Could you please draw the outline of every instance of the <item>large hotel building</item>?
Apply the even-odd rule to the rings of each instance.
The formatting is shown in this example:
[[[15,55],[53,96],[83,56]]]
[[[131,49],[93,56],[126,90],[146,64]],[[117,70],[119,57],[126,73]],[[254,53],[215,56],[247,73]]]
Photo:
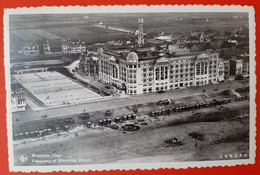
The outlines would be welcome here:
[[[167,51],[154,54],[157,51],[150,51],[138,54],[132,51],[119,54],[111,51],[104,51],[100,48],[97,53],[97,57],[99,58],[99,81],[113,85],[120,89],[125,90],[126,94],[133,95],[155,92],[164,91],[194,86],[201,86],[212,83],[216,83],[224,80],[224,64],[222,59],[218,57],[217,53],[206,52],[200,53],[193,53],[186,49],[181,49],[178,47],[168,46]]]

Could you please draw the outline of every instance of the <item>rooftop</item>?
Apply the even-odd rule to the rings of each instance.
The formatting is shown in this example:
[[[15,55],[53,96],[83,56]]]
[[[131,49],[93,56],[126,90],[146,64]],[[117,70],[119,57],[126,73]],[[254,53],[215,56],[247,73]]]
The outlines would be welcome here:
[[[14,90],[21,88],[23,88],[23,86],[21,84],[17,83],[11,83],[11,89]]]

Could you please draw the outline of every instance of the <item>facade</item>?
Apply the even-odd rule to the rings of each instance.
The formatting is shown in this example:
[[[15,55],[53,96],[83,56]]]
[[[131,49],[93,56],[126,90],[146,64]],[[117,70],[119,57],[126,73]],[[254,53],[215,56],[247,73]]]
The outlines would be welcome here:
[[[245,76],[249,76],[250,71],[249,70],[249,61],[243,61],[242,75]]]
[[[238,75],[242,75],[243,69],[243,60],[237,59],[230,59],[230,75],[236,76]]]
[[[230,65],[229,60],[223,60],[224,66],[224,73],[225,79],[229,78],[230,72]]]
[[[26,110],[26,103],[25,101],[26,97],[24,88],[18,83],[12,83],[11,86],[11,111],[14,112],[22,111]]]
[[[47,40],[47,42],[43,44],[43,53],[46,54],[61,53],[62,51],[62,40],[60,39],[55,39],[51,40]]]
[[[191,36],[187,38],[185,42],[186,44],[193,43],[191,44],[200,43],[200,38],[196,36]]]
[[[216,83],[224,79],[224,63],[220,64],[221,60],[219,58],[217,53],[187,53],[183,55],[173,54],[166,54],[163,56],[158,55],[154,56],[144,56],[140,57],[134,52],[129,52],[125,58],[120,55],[113,55],[105,53],[99,53],[99,81],[116,86],[117,88],[125,90],[127,94],[132,95],[142,94],[146,93],[164,91],[194,86],[200,86],[212,83]]]
[[[86,56],[84,62],[84,70],[85,74],[91,77],[94,77],[95,80],[97,76],[98,78],[98,59],[97,57],[93,55],[88,55],[90,56]]]
[[[73,41],[70,39],[65,39],[64,41],[63,39],[62,46],[62,52],[65,53],[81,53],[86,52],[86,43],[79,40],[75,41]]]
[[[186,44],[192,43],[193,44],[202,43],[206,41],[206,37],[204,32],[202,31],[198,32],[193,32],[193,33],[191,32],[189,37],[187,38],[186,39]]]
[[[31,43],[23,47],[23,50],[22,48],[21,53],[27,56],[34,56],[39,54],[40,53],[39,46],[39,45],[35,43]]]
[[[43,50],[44,54],[51,54],[54,52],[51,51],[50,44],[48,43],[44,43],[43,46]]]

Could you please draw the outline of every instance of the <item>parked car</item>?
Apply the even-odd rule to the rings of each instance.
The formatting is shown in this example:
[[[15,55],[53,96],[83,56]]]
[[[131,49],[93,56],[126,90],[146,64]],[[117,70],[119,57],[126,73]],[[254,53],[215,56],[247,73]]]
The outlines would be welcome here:
[[[119,118],[115,118],[114,120],[117,124],[118,122],[119,124],[120,120]]]
[[[127,120],[127,116],[123,116],[123,118],[122,116],[123,120]]]
[[[132,114],[131,117],[132,120],[136,119],[136,114]]]
[[[161,100],[157,102],[158,105],[162,105],[163,103],[163,101]]]
[[[108,123],[107,119],[103,119],[102,122],[103,120],[103,125],[107,125]]]
[[[103,120],[99,120],[98,123],[98,125],[102,126],[103,124]]]
[[[136,107],[134,107],[133,110],[134,113],[137,113],[138,112],[138,108]]]
[[[109,110],[107,110],[106,113],[107,116],[109,116],[113,113]]]
[[[89,113],[85,113],[81,115],[81,119],[86,120],[90,118],[90,114]]]
[[[163,115],[167,114],[166,110],[162,110],[161,114]]]
[[[169,105],[170,104],[170,100],[168,99],[164,101],[165,106],[166,105]]]
[[[107,123],[109,126],[112,122],[112,120],[111,119],[107,119]]]
[[[64,131],[68,131],[69,130],[69,126],[67,125],[65,126],[64,127]]]
[[[131,120],[131,116],[133,115],[127,115],[127,120]]]

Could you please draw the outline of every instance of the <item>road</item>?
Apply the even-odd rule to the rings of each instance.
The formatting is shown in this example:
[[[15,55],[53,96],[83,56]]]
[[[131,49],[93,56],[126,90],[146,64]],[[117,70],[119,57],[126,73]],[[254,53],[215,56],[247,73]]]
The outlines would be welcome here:
[[[46,115],[49,117],[47,118],[65,116],[86,112],[91,112],[99,110],[113,109],[114,108],[133,105],[138,104],[142,104],[150,102],[155,102],[161,100],[179,98],[197,95],[210,93],[214,92],[215,93],[219,93],[227,89],[235,89],[239,87],[245,87],[249,84],[242,84],[237,81],[233,81],[231,82],[225,82],[217,84],[212,84],[204,86],[196,87],[191,87],[186,89],[182,89],[174,90],[163,93],[153,93],[134,96],[108,99],[100,101],[91,102],[84,104],[77,105],[65,106],[54,108],[43,109],[38,111],[33,111],[29,109],[23,112],[13,113],[13,117],[14,121],[17,119],[21,122],[41,119],[41,116]],[[202,89],[206,89],[205,93]]]

